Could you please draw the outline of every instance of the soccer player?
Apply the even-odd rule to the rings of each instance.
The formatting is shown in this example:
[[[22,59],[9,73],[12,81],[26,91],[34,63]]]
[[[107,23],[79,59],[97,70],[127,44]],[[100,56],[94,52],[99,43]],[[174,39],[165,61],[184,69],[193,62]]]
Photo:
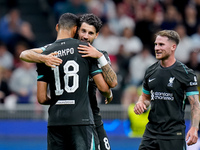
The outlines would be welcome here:
[[[186,150],[186,141],[188,145],[196,144],[198,137],[199,122],[200,114],[199,93],[197,89],[197,78],[193,70],[189,69],[186,65],[175,59],[174,55],[180,39],[178,33],[172,30],[163,30],[156,33],[155,46],[155,54],[158,61],[148,68],[146,71],[143,83],[143,90],[142,94],[139,99],[134,108],[134,112],[139,115],[143,113],[151,103],[151,109],[149,115],[149,122],[147,123],[145,132],[139,148],[139,150]],[[190,102],[191,108],[191,127],[188,132],[186,136],[186,140],[185,142],[185,126],[184,117],[185,99],[185,95]]]
[[[110,89],[104,79],[100,69],[98,67],[96,59],[90,58],[83,58],[81,54],[77,52],[79,44],[86,45],[86,43],[70,38],[75,35],[77,26],[77,16],[70,13],[66,13],[61,16],[57,25],[56,24],[57,38],[55,42],[44,47],[43,46],[44,51],[43,54],[49,54],[53,52],[57,53],[56,56],[63,60],[61,65],[54,68],[51,68],[41,63],[37,64],[38,79],[37,86],[37,96],[39,103],[44,104],[50,104],[49,110],[48,127],[48,133],[47,137],[49,150],[66,149],[82,150],[95,149],[99,149],[98,145],[99,143],[94,126],[94,120],[90,104],[88,92],[88,86],[89,76],[91,76],[101,92],[107,99],[109,103],[112,99],[112,94]],[[47,94],[47,89],[49,85],[50,92],[51,98]],[[100,59],[100,64],[104,64],[104,60]]]
[[[88,42],[92,44],[94,40],[98,37],[99,31],[102,25],[102,23],[100,19],[96,16],[92,14],[85,14],[79,17],[78,32],[78,37],[80,40]],[[110,60],[106,51],[99,51],[89,44],[89,46],[81,45],[79,47],[80,51],[79,52],[85,55],[82,56],[85,57],[90,57],[97,58],[98,60],[103,58],[106,63],[102,65],[101,66],[101,70],[102,68],[104,78],[108,85],[112,88],[116,86],[117,84],[117,78],[116,74],[112,69],[110,65]],[[104,129],[103,124],[97,102],[96,97],[96,86],[93,81],[94,80],[90,80],[89,87],[89,95],[92,109],[97,132],[99,137],[101,150],[107,150],[111,149],[110,146],[108,138]],[[56,53],[52,53],[48,55],[45,55],[37,54],[42,52],[41,48],[37,49],[35,49],[23,51],[20,56],[21,59],[30,62],[43,62],[48,66],[53,67],[63,62],[59,58],[55,57]],[[105,57],[108,62],[108,64],[105,60]],[[106,103],[110,103],[107,100]]]
[[[97,50],[92,46],[90,44],[92,44],[94,40],[98,37],[99,31],[102,25],[102,23],[100,19],[96,16],[92,14],[84,14],[79,17],[78,34],[78,39],[82,41],[84,41],[90,43],[88,47],[84,45],[79,45],[79,53],[83,54],[82,57],[90,57],[99,59],[106,58],[106,60],[110,63],[103,66],[101,64],[101,68],[103,71],[104,79],[109,86],[113,88],[117,85],[117,77],[115,73],[112,69],[110,65],[111,63],[107,52],[105,51],[99,51]],[[100,110],[97,103],[96,94],[96,89],[97,89],[95,84],[94,81],[90,80],[89,89],[89,93],[90,101],[94,117],[94,120],[96,128],[97,133],[99,138],[101,150],[109,150],[111,149],[109,141],[106,133],[103,126],[103,122],[100,114]]]

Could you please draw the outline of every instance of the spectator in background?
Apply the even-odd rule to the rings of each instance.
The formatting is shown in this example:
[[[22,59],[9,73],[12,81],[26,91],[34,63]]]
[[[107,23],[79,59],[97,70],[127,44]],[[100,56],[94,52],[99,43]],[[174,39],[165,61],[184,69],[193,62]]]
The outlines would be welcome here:
[[[102,21],[104,23],[109,22],[107,21],[111,20],[116,17],[116,8],[115,4],[113,0],[92,0],[88,2],[88,6],[90,13],[92,13],[99,17]]]
[[[182,24],[178,24],[175,28],[175,30],[179,35],[181,39],[178,46],[176,50],[175,57],[180,61],[183,63],[185,63],[189,60],[189,56],[190,52],[194,49],[194,45],[193,45],[191,37],[190,37],[187,35],[185,26]]]
[[[131,85],[124,90],[122,100],[123,107],[128,110],[127,111],[128,117],[126,121],[124,122],[125,132],[129,137],[142,137],[143,134],[145,130],[146,125],[148,122],[148,115],[150,110],[150,106],[144,113],[140,115],[136,115],[133,111],[133,109],[139,97],[140,92],[141,94],[141,89],[139,86],[138,88],[134,86]]]
[[[53,9],[55,13],[56,17],[56,20],[58,20],[61,15],[68,12],[78,15],[85,14],[83,13],[88,13],[88,8],[86,4],[85,4],[83,0],[60,0],[56,2],[54,2],[54,4]]]
[[[108,21],[108,25],[109,23],[110,28],[115,35],[120,36],[122,35],[124,29],[128,27],[128,28],[132,28],[132,30],[135,26],[135,23],[133,19],[134,18],[132,18],[127,15],[126,15],[125,11],[126,12],[124,5],[121,3],[119,3],[116,7],[116,16]]]
[[[189,5],[186,6],[185,11],[185,17],[183,19],[183,23],[186,29],[186,32],[188,36],[192,36],[191,35],[196,33],[198,24],[200,23],[200,19],[198,18],[197,20],[197,11],[194,5],[189,4]]]
[[[116,55],[118,67],[121,69],[119,69],[120,71],[121,76],[122,74],[124,84],[126,85],[128,82],[128,77],[129,71],[128,66],[129,68],[129,63],[130,57],[129,57],[126,55],[124,55],[125,53],[124,45],[122,43],[119,47],[118,52]]]
[[[148,46],[144,46],[141,52],[135,56],[130,59],[129,67],[130,79],[130,84],[136,86],[136,87],[141,86],[146,69],[151,65],[156,62],[156,60],[154,56],[150,53],[150,48]]]
[[[124,55],[127,55],[127,57],[131,57],[135,55],[141,51],[143,46],[142,42],[139,37],[135,36],[134,32],[135,31],[131,28],[125,27],[127,28],[124,28],[122,36],[120,39],[121,44],[125,45],[124,46]]]
[[[186,61],[186,66],[194,70],[197,76],[198,84],[199,86],[200,72],[200,64],[198,59],[199,57],[199,51],[200,53],[199,49],[194,49],[196,50],[191,51],[189,55],[189,59],[187,63]],[[187,100],[186,99],[185,104],[189,104],[189,101]]]
[[[22,20],[20,14],[19,10],[15,8],[14,8],[10,10],[9,11],[6,15],[1,18],[0,23],[0,40],[1,40],[7,45],[10,52],[13,53],[13,49],[14,45],[19,41],[17,40],[24,39],[30,42],[30,43],[34,43],[34,34],[32,31],[31,26],[29,23]]]
[[[161,25],[161,29],[165,30],[163,29],[173,30],[176,26],[176,25],[182,21],[182,18],[180,13],[178,12],[176,7],[172,5],[170,5],[166,7],[165,17],[163,23]]]
[[[17,42],[14,48],[14,68],[18,68],[21,64],[21,61],[19,57],[22,51],[23,51],[30,48],[30,46],[28,45],[29,44],[24,41],[20,41],[18,42]]]
[[[194,0],[194,2],[197,12],[197,18],[200,18],[200,0]]]
[[[122,94],[122,97],[121,102],[122,106],[126,109],[129,109],[127,108],[131,105],[129,104],[136,103],[139,97],[138,92],[138,90],[136,86],[129,85],[131,86],[127,86],[124,90]]]
[[[117,76],[117,83],[118,83],[116,87],[112,88],[113,95],[116,95],[113,98],[112,102],[110,103],[113,104],[121,104],[122,90],[123,92],[124,86],[124,76],[123,71],[119,68],[118,64],[117,60],[118,61],[116,56],[114,55],[110,55],[110,57],[109,55],[110,59],[112,67],[112,68],[116,74]],[[102,101],[104,101],[103,99]]]
[[[4,43],[0,41],[0,66],[7,69],[12,69],[13,67],[13,55],[8,51],[7,47]]]
[[[150,110],[150,106],[147,110],[146,109],[144,113],[140,115],[136,115],[133,111],[136,102],[135,102],[131,104],[130,104],[128,108],[128,118],[130,122],[131,133],[130,131],[129,136],[130,137],[142,137],[144,133],[146,126],[146,125],[148,122],[148,117]]]
[[[200,48],[200,22],[197,27],[197,29],[196,33],[192,34],[191,37],[193,44],[195,48]]]
[[[109,55],[116,55],[118,52],[119,46],[120,44],[119,37],[115,35],[112,33],[108,24],[104,24],[101,30],[97,39],[96,38],[93,44],[95,48],[96,47],[98,49],[102,50],[106,49]]]
[[[16,95],[17,101],[17,103],[28,103],[35,102],[36,100],[37,79],[37,76],[35,64],[22,61],[19,63],[21,63],[19,67],[14,70],[11,76],[9,83],[9,87],[12,93]]]
[[[199,49],[198,49],[191,51],[189,55],[189,59],[187,63],[186,61],[186,66],[192,69],[196,72],[197,76],[200,72],[200,63],[198,59],[198,56],[200,55],[198,55],[200,51]]]
[[[151,45],[153,40],[151,27],[152,27],[154,17],[154,13],[152,8],[147,6],[143,8],[143,6],[142,8],[141,6],[137,8],[136,13],[136,20],[135,35],[140,38],[144,46],[145,45]]]
[[[5,73],[5,69],[4,68],[0,66],[0,103],[4,103],[4,100],[6,97],[7,96],[11,93],[10,92],[7,81],[4,79],[5,74],[3,73]]]
[[[128,0],[121,0],[121,1],[117,7],[123,7],[124,12],[126,16],[131,17],[133,19],[135,19],[135,7],[137,7],[139,2],[138,1]]]

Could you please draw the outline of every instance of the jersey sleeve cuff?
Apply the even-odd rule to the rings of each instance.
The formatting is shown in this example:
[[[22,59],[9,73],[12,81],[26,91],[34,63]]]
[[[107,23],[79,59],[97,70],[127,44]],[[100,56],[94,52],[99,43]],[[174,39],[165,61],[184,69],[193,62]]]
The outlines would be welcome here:
[[[150,95],[150,91],[148,91],[143,88],[143,90],[142,88],[143,93]]]

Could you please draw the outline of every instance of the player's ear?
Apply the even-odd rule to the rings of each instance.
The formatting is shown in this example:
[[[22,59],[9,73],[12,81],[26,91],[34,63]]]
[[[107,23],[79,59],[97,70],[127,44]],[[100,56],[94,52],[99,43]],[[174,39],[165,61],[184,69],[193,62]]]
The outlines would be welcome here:
[[[99,33],[100,32],[96,33],[95,39],[98,37]]]
[[[77,31],[77,26],[74,26],[73,31],[73,33],[76,33]]]
[[[172,50],[175,51],[177,47],[177,45],[175,44],[172,45]]]
[[[74,37],[77,31],[77,26],[74,26],[72,29],[72,37]]]
[[[59,26],[57,23],[55,28],[58,33]]]

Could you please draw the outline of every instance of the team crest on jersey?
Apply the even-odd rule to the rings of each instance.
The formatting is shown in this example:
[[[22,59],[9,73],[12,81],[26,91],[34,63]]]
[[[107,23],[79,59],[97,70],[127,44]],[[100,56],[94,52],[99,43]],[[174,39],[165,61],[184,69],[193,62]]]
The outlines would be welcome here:
[[[167,86],[169,87],[173,87],[173,84],[175,77],[170,77],[169,82]]]

